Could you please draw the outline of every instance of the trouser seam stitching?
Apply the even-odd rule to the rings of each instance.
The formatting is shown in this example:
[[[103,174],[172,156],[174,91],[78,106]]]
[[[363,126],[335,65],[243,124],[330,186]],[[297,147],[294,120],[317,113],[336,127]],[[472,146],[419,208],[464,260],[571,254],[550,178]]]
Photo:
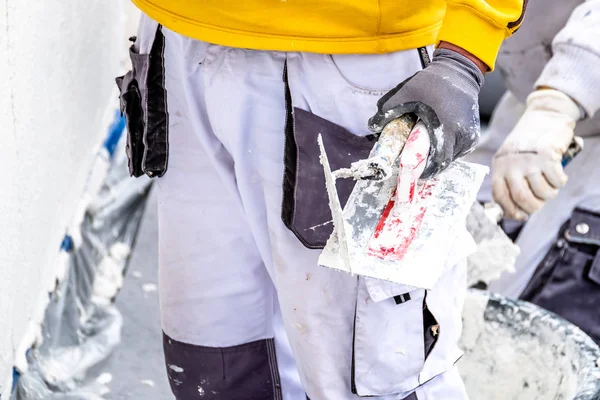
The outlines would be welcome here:
[[[279,374],[276,357],[274,346],[274,339],[267,339],[266,344],[268,357],[268,361],[271,373],[274,398],[274,400],[282,400],[281,383],[280,384]]]

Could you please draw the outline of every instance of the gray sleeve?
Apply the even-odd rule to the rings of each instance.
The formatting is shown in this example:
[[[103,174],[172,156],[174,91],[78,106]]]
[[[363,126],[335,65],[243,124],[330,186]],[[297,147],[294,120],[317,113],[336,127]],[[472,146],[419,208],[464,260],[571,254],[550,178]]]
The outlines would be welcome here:
[[[566,25],[555,37],[552,44],[553,55],[535,84],[536,87],[547,86],[559,90],[574,99],[585,112],[587,117],[593,116],[600,108],[600,49],[600,0],[589,0],[574,9]]]

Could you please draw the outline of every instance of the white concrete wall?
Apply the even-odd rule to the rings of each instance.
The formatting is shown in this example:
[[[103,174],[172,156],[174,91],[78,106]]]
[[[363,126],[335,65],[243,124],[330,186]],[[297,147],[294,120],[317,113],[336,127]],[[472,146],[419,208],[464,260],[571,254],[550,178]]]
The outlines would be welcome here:
[[[95,150],[105,136],[117,106],[114,78],[126,69],[127,38],[135,33],[136,12],[127,0],[48,0],[42,1],[2,0],[0,4],[0,392],[5,394],[17,350],[29,345],[56,277],[55,263],[60,243],[67,227],[72,223]]]

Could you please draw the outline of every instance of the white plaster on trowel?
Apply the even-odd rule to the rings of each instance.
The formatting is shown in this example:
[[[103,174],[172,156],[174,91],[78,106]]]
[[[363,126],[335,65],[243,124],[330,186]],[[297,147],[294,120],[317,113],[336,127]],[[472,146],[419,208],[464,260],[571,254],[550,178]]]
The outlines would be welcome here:
[[[342,168],[333,172],[333,174],[336,179],[345,178],[351,178],[356,180],[374,177],[378,179],[384,179],[392,175],[392,169],[389,164],[389,160],[383,157],[373,157],[371,158],[357,161],[351,164],[351,168]]]
[[[505,272],[514,273],[516,260],[520,250],[498,225],[494,219],[490,219],[485,207],[474,201],[466,220],[466,226],[475,241],[477,245],[477,250],[468,257],[468,287],[482,282],[489,286],[490,282],[497,279]]]
[[[323,166],[325,173],[326,187],[328,194],[329,202],[329,206],[331,210],[334,224],[334,234],[331,235],[339,239],[337,243],[332,243],[331,246],[336,248],[336,252],[341,258],[341,262],[349,268],[349,272],[351,272],[350,262],[348,258],[348,252],[346,240],[346,223],[343,218],[342,209],[339,199],[335,182],[335,178],[332,173],[324,146],[321,134],[319,134],[317,139],[320,150],[320,162]]]
[[[402,261],[390,261],[368,256],[366,252],[367,244],[372,235],[384,208],[387,204],[396,186],[395,177],[378,182],[370,181],[357,181],[341,217],[339,210],[331,210],[334,217],[334,231],[319,259],[320,265],[374,278],[422,288],[431,289],[440,277],[451,265],[447,265],[448,260],[466,257],[473,249],[473,241],[448,240],[448,238],[458,238],[464,229],[466,216],[487,171],[486,167],[460,161],[456,161],[437,177],[427,202],[418,204],[426,209],[421,226]],[[330,203],[337,201],[337,193],[333,184],[328,184]],[[326,180],[333,181],[325,156],[323,164],[326,171]]]
[[[477,243],[477,250],[468,257],[468,285],[472,286],[480,282],[482,282],[489,286],[491,282],[498,279],[504,273],[514,273],[516,260],[519,253],[518,247],[507,238],[497,237],[499,238],[485,239]]]

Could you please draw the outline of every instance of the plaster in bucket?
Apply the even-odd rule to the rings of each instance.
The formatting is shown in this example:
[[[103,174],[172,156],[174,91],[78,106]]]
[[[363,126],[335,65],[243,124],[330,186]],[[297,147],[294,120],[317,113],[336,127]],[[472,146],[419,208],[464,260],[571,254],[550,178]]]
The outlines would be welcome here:
[[[471,400],[600,400],[600,348],[576,326],[552,313],[532,304],[517,300],[511,300],[499,295],[470,289],[466,300],[463,315],[463,333],[459,344],[465,353],[458,366]]]

